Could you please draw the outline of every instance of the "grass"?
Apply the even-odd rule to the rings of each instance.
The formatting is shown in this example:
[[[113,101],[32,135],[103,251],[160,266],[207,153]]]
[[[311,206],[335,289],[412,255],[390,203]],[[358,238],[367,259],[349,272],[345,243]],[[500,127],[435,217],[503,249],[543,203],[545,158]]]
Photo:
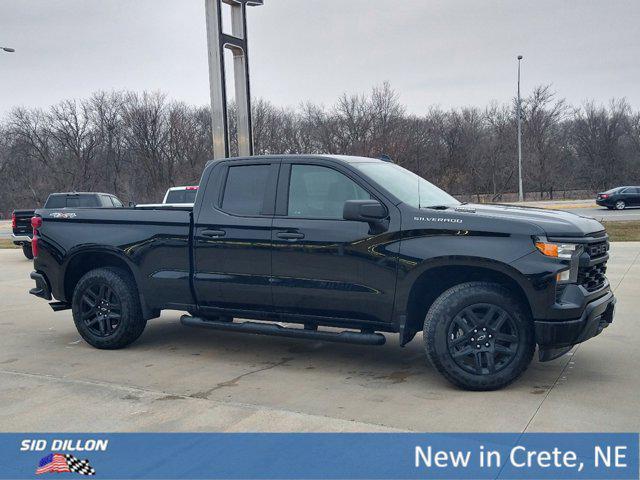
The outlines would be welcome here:
[[[609,236],[610,241],[621,241],[619,242],[628,241],[640,241],[640,221],[610,221],[606,222],[602,222],[606,229]]]
[[[14,245],[11,239],[0,239],[0,248],[13,248],[17,249],[22,247],[15,245]]]

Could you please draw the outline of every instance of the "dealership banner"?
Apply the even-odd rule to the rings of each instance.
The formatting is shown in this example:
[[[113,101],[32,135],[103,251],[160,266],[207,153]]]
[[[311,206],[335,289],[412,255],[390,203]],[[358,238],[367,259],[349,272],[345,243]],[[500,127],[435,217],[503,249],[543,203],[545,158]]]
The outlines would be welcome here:
[[[315,433],[74,433],[14,433],[0,435],[0,479],[93,477],[118,479],[139,478],[178,479],[375,479],[401,478],[416,479],[494,479],[635,479],[639,477],[638,434],[586,433],[575,434],[555,433]]]

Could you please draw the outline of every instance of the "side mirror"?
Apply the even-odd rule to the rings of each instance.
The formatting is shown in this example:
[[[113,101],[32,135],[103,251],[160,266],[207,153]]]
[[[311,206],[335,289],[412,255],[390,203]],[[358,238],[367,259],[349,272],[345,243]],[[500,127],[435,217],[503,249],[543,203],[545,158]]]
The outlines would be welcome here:
[[[128,204],[129,207],[134,207],[136,206],[135,202],[131,201],[129,201]]]
[[[343,218],[346,220],[358,221],[372,223],[376,223],[386,218],[388,214],[385,206],[376,200],[350,200],[345,202],[343,212]]]

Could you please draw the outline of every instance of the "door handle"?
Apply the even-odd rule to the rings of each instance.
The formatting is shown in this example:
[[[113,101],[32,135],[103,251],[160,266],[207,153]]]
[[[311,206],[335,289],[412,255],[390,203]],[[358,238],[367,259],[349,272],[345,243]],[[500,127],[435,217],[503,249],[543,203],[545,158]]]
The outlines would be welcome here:
[[[280,232],[276,234],[277,237],[282,239],[291,240],[303,239],[306,236],[302,233],[288,232]]]
[[[217,238],[226,236],[226,231],[222,230],[202,230],[201,235],[206,237]]]

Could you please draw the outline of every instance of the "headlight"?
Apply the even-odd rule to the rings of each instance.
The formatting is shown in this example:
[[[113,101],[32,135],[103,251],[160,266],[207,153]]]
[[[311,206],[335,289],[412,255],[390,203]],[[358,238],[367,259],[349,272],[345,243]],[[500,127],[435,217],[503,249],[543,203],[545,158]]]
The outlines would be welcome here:
[[[536,248],[545,255],[551,257],[562,259],[571,260],[578,246],[579,245],[574,244],[564,243],[556,243],[541,241],[536,241],[535,244]]]
[[[574,283],[577,281],[578,262],[578,255],[580,251],[580,245],[568,243],[561,243],[549,242],[544,238],[535,238],[534,242],[537,249],[546,256],[556,258],[563,261],[568,267],[556,274],[556,280],[559,284]]]

